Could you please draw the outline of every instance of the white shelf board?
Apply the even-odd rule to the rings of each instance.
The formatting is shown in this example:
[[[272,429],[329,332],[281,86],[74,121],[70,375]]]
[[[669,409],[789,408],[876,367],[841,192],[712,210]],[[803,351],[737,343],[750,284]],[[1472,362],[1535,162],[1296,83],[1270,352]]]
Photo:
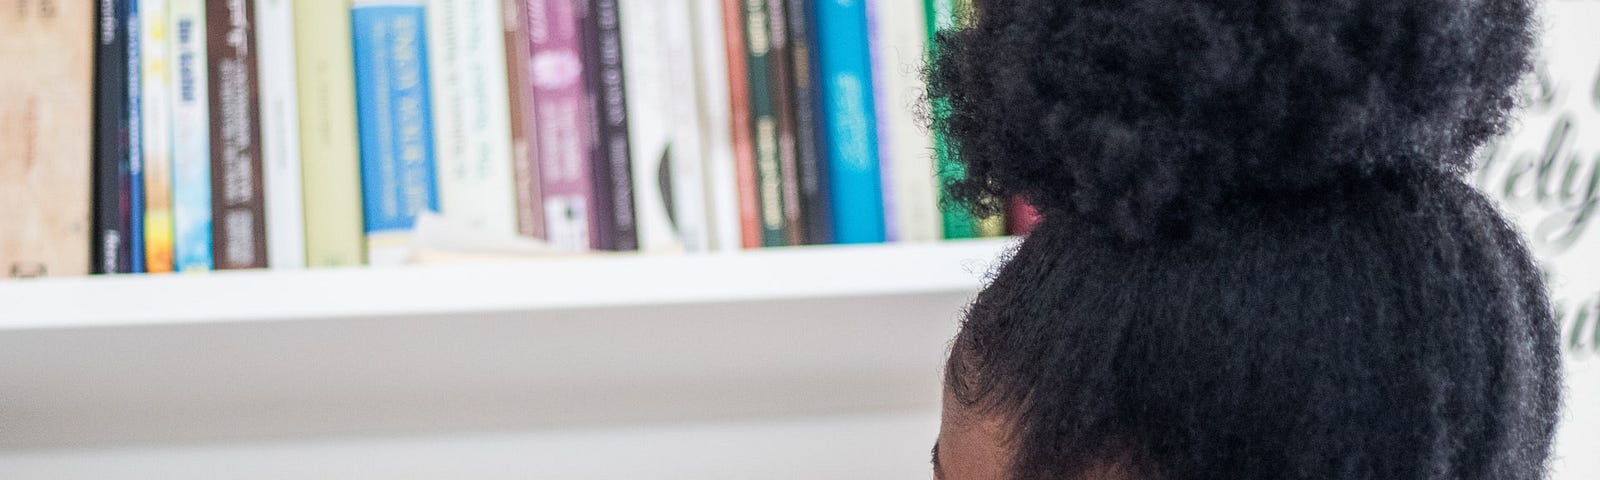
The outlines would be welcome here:
[[[992,239],[919,244],[809,247],[695,255],[657,255],[615,254],[492,263],[288,271],[251,271],[149,276],[105,276],[57,279],[0,281],[0,330],[345,318],[381,318],[400,315],[463,315],[661,305],[683,305],[844,297],[859,297],[972,290],[994,261],[1013,241]]]
[[[122,447],[505,431],[518,432],[660,423],[715,422],[795,416],[937,409],[942,358],[961,311],[1011,241],[991,240],[918,245],[802,248],[703,256],[604,256],[493,264],[286,272],[254,272],[0,282],[0,450]]]

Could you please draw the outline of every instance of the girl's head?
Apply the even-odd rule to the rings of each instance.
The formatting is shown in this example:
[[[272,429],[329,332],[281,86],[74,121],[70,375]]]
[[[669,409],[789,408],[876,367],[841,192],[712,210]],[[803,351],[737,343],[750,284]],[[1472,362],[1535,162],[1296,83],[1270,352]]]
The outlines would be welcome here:
[[[947,189],[982,213],[994,212],[1002,198],[1021,197],[1037,206],[1044,219],[970,308],[947,365],[944,427],[936,453],[945,479],[1535,479],[1543,476],[1559,398],[1559,351],[1541,277],[1515,229],[1463,179],[1478,148],[1505,128],[1515,85],[1529,66],[1533,6],[1522,0],[976,0],[971,26],[941,35],[929,77],[935,127],[947,136],[967,175]]]

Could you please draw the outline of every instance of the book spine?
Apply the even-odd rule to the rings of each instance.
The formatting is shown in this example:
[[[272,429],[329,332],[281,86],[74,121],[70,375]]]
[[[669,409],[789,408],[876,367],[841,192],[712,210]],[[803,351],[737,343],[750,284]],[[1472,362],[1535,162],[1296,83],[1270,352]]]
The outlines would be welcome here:
[[[534,107],[532,54],[528,39],[526,6],[522,0],[502,0],[502,20],[507,92],[508,125],[513,173],[517,231],[522,236],[542,239],[547,237],[539,173],[537,150],[535,142],[536,118]]]
[[[704,152],[704,177],[707,206],[706,216],[710,222],[711,249],[721,251],[732,251],[743,247],[740,210],[741,204],[732,133],[733,121],[729,88],[730,70],[722,0],[693,0],[694,16],[691,20],[695,43],[696,98],[699,116],[696,127]]]
[[[598,250],[625,251],[638,249],[633,207],[633,193],[627,118],[627,108],[623,67],[624,57],[621,46],[620,17],[616,0],[586,0],[586,9],[580,11],[581,31],[584,41],[583,56],[585,64],[587,95],[590,106],[594,142],[591,149],[592,176],[594,204],[592,210],[591,247]]]
[[[817,70],[815,23],[812,18],[814,0],[787,0],[791,62],[793,66],[793,100],[795,123],[796,167],[800,193],[801,212],[806,244],[827,244],[833,242],[833,218],[824,153],[825,143],[823,132],[819,127],[820,109],[818,86],[821,80]]]
[[[1034,207],[1020,197],[1010,199],[1006,217],[1008,221],[1007,234],[1012,235],[1029,235],[1041,219]]]
[[[697,51],[694,20],[694,0],[671,0],[663,15],[666,51],[663,58],[667,59],[667,108],[670,114],[666,121],[670,129],[670,179],[666,182],[669,186],[673,222],[685,249],[692,252],[709,251],[712,246],[712,231],[706,185],[707,148],[702,136],[701,117],[702,103],[693,92],[698,90],[699,77],[695,57]]]
[[[882,184],[878,168],[876,114],[872,97],[872,76],[869,51],[866,43],[867,21],[864,3],[853,0],[817,0],[815,14],[818,25],[819,68],[821,68],[824,124],[828,130],[828,153],[835,219],[835,236],[838,243],[871,243],[885,241]]]
[[[351,11],[348,2],[321,0],[295,0],[291,8],[294,21],[294,54],[301,167],[304,205],[315,206],[304,210],[306,262],[310,267],[337,267],[362,265],[366,258],[355,101]]]
[[[129,249],[127,203],[122,181],[129,143],[127,118],[128,32],[125,24],[127,0],[99,0],[96,15],[94,130],[94,222],[93,269],[95,273],[131,273],[131,253]]]
[[[945,239],[973,238],[979,236],[978,221],[971,213],[961,206],[951,202],[941,189],[940,198],[942,234]],[[937,38],[939,32],[956,27],[956,8],[955,0],[925,0],[926,29],[931,40]],[[933,137],[935,150],[938,183],[944,186],[965,176],[964,167],[957,161],[947,139],[941,134],[935,133]],[[949,109],[948,104],[942,101],[936,101],[929,107],[935,119]],[[937,43],[930,41],[930,52],[936,53]]]
[[[95,127],[92,105],[98,27],[93,2],[21,2],[0,14],[0,31],[4,31],[4,48],[0,48],[0,64],[14,67],[0,81],[0,155],[0,225],[0,278],[81,275],[90,272],[92,165],[95,144],[83,135]]]
[[[140,20],[141,25],[142,127],[141,145],[144,163],[144,256],[146,271],[150,273],[168,273],[174,270],[173,248],[172,173],[173,150],[172,81],[171,54],[173,50],[170,28],[170,0],[142,0]]]
[[[723,0],[723,27],[726,34],[725,41],[731,118],[731,137],[735,159],[735,171],[739,202],[741,243],[744,248],[757,248],[763,245],[764,233],[762,213],[757,189],[756,154],[750,66],[747,56],[744,15],[744,5],[741,0]]]
[[[876,126],[878,135],[877,152],[879,159],[879,173],[883,187],[885,239],[892,242],[901,240],[899,206],[897,201],[898,187],[893,180],[897,165],[892,146],[896,140],[888,110],[889,78],[891,72],[883,69],[887,63],[883,22],[887,21],[881,14],[884,7],[881,0],[864,0],[867,19],[867,41],[870,63],[873,70],[872,87],[874,106],[878,114]]]
[[[299,134],[298,91],[296,83],[293,0],[254,0],[257,27],[255,31],[260,82],[259,86],[261,143],[268,265],[275,269],[298,269],[307,266],[303,177]]]
[[[143,81],[141,0],[128,0],[128,8],[124,23],[128,33],[127,46],[128,50],[126,75],[128,142],[126,168],[121,179],[127,200],[125,209],[130,269],[130,273],[145,273],[145,240],[144,236],[145,200],[143,139]]]
[[[665,15],[672,6],[660,0],[621,0],[619,5],[622,24],[624,63],[630,142],[634,156],[631,160],[635,191],[635,210],[639,249],[646,252],[679,251],[685,247],[674,220],[671,177],[670,169],[676,166],[671,127],[672,115],[669,104],[672,95],[669,64],[672,60],[666,46]]]
[[[173,193],[174,262],[176,271],[204,271],[213,269],[212,240],[210,110],[206,28],[204,0],[172,0],[170,22],[174,41],[172,53],[173,149],[172,189]]]
[[[798,174],[796,110],[794,88],[794,65],[791,49],[786,0],[765,0],[768,17],[767,24],[770,49],[767,56],[770,65],[772,96],[775,108],[777,151],[785,233],[785,245],[802,245],[809,234],[803,221],[803,206],[801,202],[801,184]]]
[[[365,211],[364,218],[368,241],[369,263],[384,265],[403,263],[407,258],[407,242],[418,215],[424,212],[438,210],[429,88],[425,8],[421,3],[381,2],[357,2],[352,10],[353,47],[362,173],[361,177]]]
[[[923,95],[921,68],[927,45],[927,36],[923,24],[923,0],[870,0],[869,9],[894,14],[876,16],[880,42],[873,42],[875,74],[874,78],[877,83],[881,162],[886,186],[887,223],[893,239],[912,242],[934,241],[942,237],[938,207],[938,192],[933,156],[933,143],[928,131],[920,125],[919,114],[913,106]]]
[[[778,89],[773,84],[778,78],[772,67],[771,17],[768,11],[768,0],[741,0],[743,9],[744,35],[744,50],[747,68],[750,97],[751,128],[754,144],[757,200],[760,216],[762,246],[782,246],[790,244],[789,225],[786,221],[783,190],[777,105],[781,100],[774,97]]]
[[[256,26],[253,8],[247,0],[206,1],[210,88],[212,164],[213,252],[217,269],[267,268],[264,201],[259,117],[257,56],[253,33]]]
[[[508,109],[504,107],[507,91],[500,0],[429,0],[427,7],[428,32],[427,39],[439,199],[442,215],[456,223],[477,232],[498,236],[511,236],[517,233],[517,221]]]
[[[532,56],[532,76],[535,117],[534,143],[537,153],[548,240],[553,247],[568,250],[582,250],[590,247],[591,166],[588,160],[592,136],[590,121],[591,112],[584,96],[584,65],[582,60],[577,5],[581,0],[526,0],[527,28]]]

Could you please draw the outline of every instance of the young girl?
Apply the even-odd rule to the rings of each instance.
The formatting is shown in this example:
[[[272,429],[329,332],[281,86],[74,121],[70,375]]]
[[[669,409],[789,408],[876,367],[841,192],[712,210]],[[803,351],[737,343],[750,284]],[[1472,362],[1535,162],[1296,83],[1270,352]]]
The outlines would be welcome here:
[[[1557,413],[1561,375],[1555,329],[1541,277],[1518,233],[1488,199],[1464,182],[1476,150],[1505,129],[1515,86],[1528,67],[1533,25],[1529,0],[975,0],[971,27],[942,35],[929,77],[935,124],[950,140],[968,175],[947,189],[981,213],[997,212],[999,200],[1019,195],[1037,207],[1044,218],[969,310],[948,361],[944,418],[935,453],[936,475],[945,480],[1030,479],[1227,479],[1518,480],[1543,478]]]

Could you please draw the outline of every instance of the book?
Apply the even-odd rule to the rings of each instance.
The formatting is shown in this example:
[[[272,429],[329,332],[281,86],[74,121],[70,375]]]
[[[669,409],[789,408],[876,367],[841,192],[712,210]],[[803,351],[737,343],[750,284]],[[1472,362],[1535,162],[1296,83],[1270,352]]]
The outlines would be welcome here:
[[[302,177],[295,53],[295,30],[292,0],[254,0],[256,52],[258,64],[262,171],[267,257],[267,264],[273,269],[300,269],[306,266],[305,204]]]
[[[449,220],[477,232],[499,236],[515,235],[518,230],[509,120],[510,110],[505,106],[508,96],[501,0],[427,0],[427,40],[435,152],[440,213]]]
[[[99,0],[96,12],[96,39],[94,69],[93,190],[93,273],[130,273],[132,269],[129,233],[131,229],[130,200],[125,177],[129,155],[128,69],[129,33],[125,23],[128,7],[127,0]]]
[[[768,17],[766,25],[769,45],[768,60],[771,66],[771,78],[769,83],[774,101],[775,109],[778,168],[781,187],[782,207],[786,245],[803,245],[808,234],[803,220],[803,206],[801,202],[801,182],[799,178],[797,151],[797,118],[794,88],[794,74],[795,66],[791,50],[786,0],[765,0]]]
[[[941,191],[940,196],[941,222],[944,239],[974,238],[980,236],[978,219],[963,207],[953,202]],[[955,0],[925,0],[925,18],[926,28],[930,39],[937,39],[939,33],[957,26],[956,12],[958,7]],[[935,158],[936,175],[939,185],[946,185],[965,176],[964,168],[955,158],[951,147],[942,134],[933,134]],[[929,107],[932,115],[936,118],[950,107],[945,102],[936,100]],[[930,42],[930,54],[936,54],[937,42]]]
[[[731,122],[730,136],[733,148],[740,221],[741,243],[744,248],[757,248],[762,246],[764,237],[762,211],[758,198],[756,164],[756,149],[751,100],[750,67],[746,52],[746,45],[744,5],[741,0],[723,0],[722,5],[724,41],[726,56]]]
[[[798,180],[801,220],[806,244],[833,244],[833,218],[827,174],[823,130],[819,128],[821,104],[817,86],[821,83],[817,68],[815,24],[811,16],[814,0],[787,0],[787,9],[793,84],[792,95],[795,123],[796,174]]]
[[[699,117],[695,128],[704,153],[704,183],[710,234],[710,248],[719,251],[737,250],[743,247],[740,207],[741,201],[732,134],[732,109],[729,88],[729,63],[722,4],[722,0],[692,0],[693,16],[691,20],[695,44],[694,67],[696,74],[695,100]]]
[[[706,176],[708,150],[702,135],[702,103],[696,95],[700,77],[695,60],[697,45],[694,6],[695,0],[670,0],[663,16],[666,52],[664,58],[668,59],[667,92],[671,148],[667,183],[670,193],[672,218],[685,249],[692,252],[710,251],[713,245]]]
[[[0,76],[0,142],[0,209],[7,213],[0,217],[0,278],[83,275],[91,269],[91,171],[95,143],[83,135],[96,126],[92,111],[97,39],[94,6],[91,2],[20,3],[0,16],[0,31],[7,32],[0,46],[0,65],[26,65]]]
[[[533,94],[532,55],[528,37],[526,5],[522,0],[502,0],[502,21],[507,91],[508,122],[514,183],[517,231],[522,236],[542,239],[547,236],[539,174],[537,150],[535,143],[536,119]]]
[[[1034,207],[1020,197],[1009,199],[1006,217],[1007,221],[1007,235],[1027,235],[1031,233],[1041,219]]]
[[[207,73],[207,39],[204,0],[171,0],[170,22],[173,39],[172,86],[173,121],[172,182],[174,245],[174,268],[178,271],[205,271],[214,268],[212,249],[211,164],[209,80]]]
[[[126,102],[127,128],[127,157],[119,181],[125,192],[125,205],[129,266],[129,273],[146,273],[144,228],[145,208],[144,162],[143,143],[143,94],[142,31],[141,6],[142,0],[127,0],[127,8],[123,23],[127,32]]]
[[[819,89],[823,99],[823,122],[827,131],[827,142],[834,217],[834,234],[838,243],[864,243],[883,242],[886,236],[883,209],[882,182],[878,167],[876,115],[872,92],[872,76],[870,56],[866,42],[868,27],[864,2],[852,0],[816,0],[814,13],[817,26],[820,75],[824,80]]]
[[[406,262],[409,235],[418,215],[427,211],[438,211],[429,84],[425,7],[421,2],[371,1],[356,1],[351,10],[356,93],[361,159],[361,178],[369,263],[391,265]]]
[[[213,211],[212,240],[215,267],[219,269],[267,268],[267,254],[258,94],[257,48],[252,31],[257,27],[254,10],[247,0],[206,1],[209,96],[211,112],[212,206]]]
[[[173,248],[172,175],[173,149],[173,71],[171,58],[174,47],[172,42],[169,9],[171,0],[142,0],[140,17],[141,25],[141,48],[142,104],[141,113],[144,183],[144,259],[146,273],[168,273],[174,270]]]
[[[635,213],[640,251],[705,251],[711,248],[704,172],[705,162],[700,135],[699,101],[693,93],[697,88],[692,0],[624,0],[619,3],[622,25],[630,141],[635,192]]]
[[[781,154],[778,104],[788,101],[779,95],[781,87],[776,85],[781,75],[775,70],[771,24],[772,17],[769,11],[769,0],[741,0],[745,56],[748,73],[750,116],[748,121],[753,135],[756,195],[759,212],[762,246],[783,246],[791,244],[791,225],[786,214]]]
[[[630,114],[628,118],[631,149],[635,154],[631,161],[635,186],[635,209],[639,249],[646,252],[681,251],[684,247],[673,213],[672,168],[676,167],[672,128],[670,64],[675,60],[667,55],[665,15],[672,6],[660,0],[621,0],[618,5],[622,23],[626,95]]]
[[[526,15],[532,61],[532,77],[535,118],[534,148],[537,152],[542,199],[545,214],[547,239],[553,246],[565,250],[584,250],[590,246],[592,192],[590,154],[593,135],[590,118],[593,112],[586,99],[578,15],[579,0],[526,0]]]
[[[877,38],[871,43],[874,71],[875,95],[878,119],[880,166],[885,184],[886,226],[891,240],[911,242],[933,241],[942,238],[938,193],[933,154],[933,143],[928,131],[920,125],[918,102],[923,96],[921,72],[928,39],[924,24],[923,0],[869,0],[867,6]]]
[[[355,98],[351,6],[348,0],[295,0],[291,8],[294,21],[294,53],[303,203],[314,208],[304,208],[305,252],[307,264],[312,267],[336,267],[362,265],[366,256]]]
[[[594,201],[590,208],[591,247],[597,250],[623,251],[637,250],[637,236],[633,204],[631,161],[623,64],[625,60],[621,45],[620,17],[616,0],[585,0],[578,12],[583,43],[584,76],[593,134],[590,159]]]

